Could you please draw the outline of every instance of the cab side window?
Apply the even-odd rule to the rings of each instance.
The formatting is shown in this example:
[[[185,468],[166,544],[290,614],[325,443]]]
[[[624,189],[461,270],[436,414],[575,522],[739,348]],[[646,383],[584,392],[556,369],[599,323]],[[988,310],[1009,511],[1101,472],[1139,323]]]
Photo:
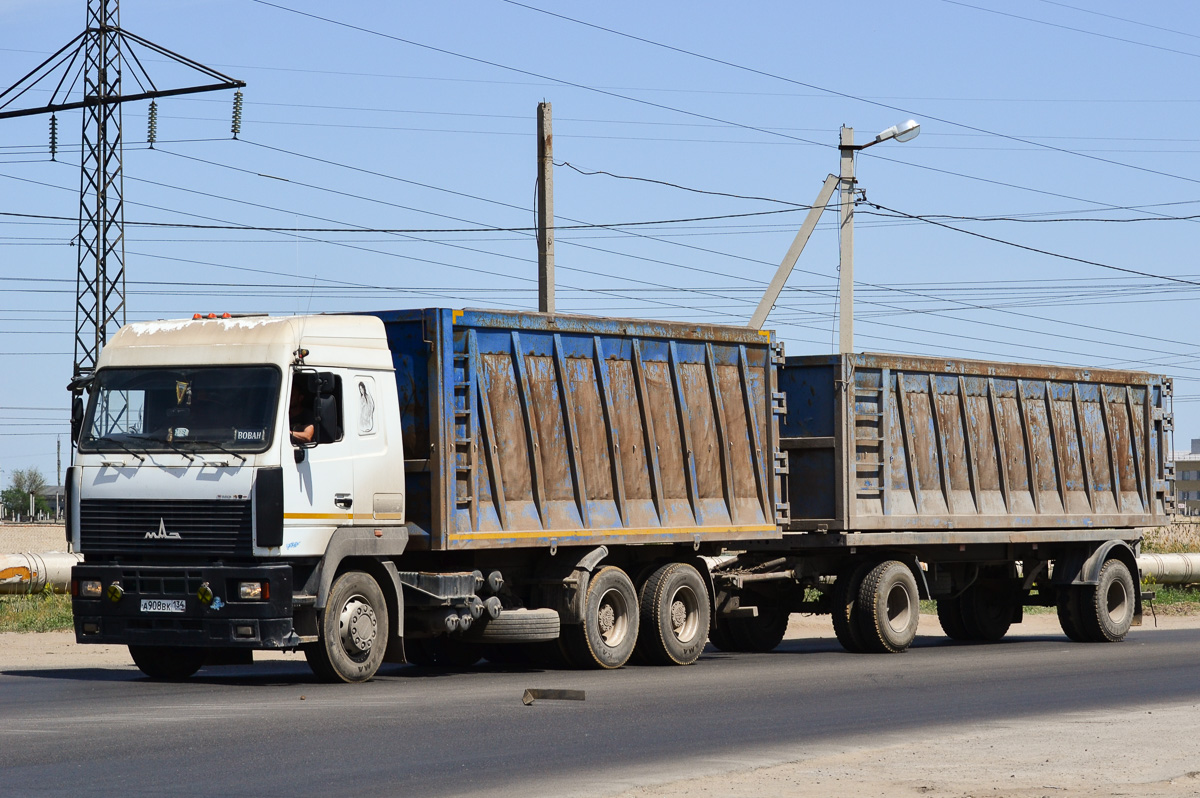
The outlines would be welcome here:
[[[317,417],[316,442],[321,444],[339,441],[344,437],[343,414],[343,399],[342,380],[340,376],[332,373],[323,372],[318,374]]]

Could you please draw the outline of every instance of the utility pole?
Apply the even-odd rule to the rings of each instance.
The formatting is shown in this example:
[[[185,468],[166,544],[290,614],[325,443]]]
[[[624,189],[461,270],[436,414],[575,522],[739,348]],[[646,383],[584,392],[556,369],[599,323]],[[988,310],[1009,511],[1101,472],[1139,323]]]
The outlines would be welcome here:
[[[0,95],[0,119],[83,108],[78,248],[75,351],[72,390],[77,394],[95,368],[97,357],[110,332],[125,322],[125,270],[122,163],[121,103],[133,101],[241,87],[245,84],[120,28],[118,0],[87,0],[87,28]],[[184,88],[159,88],[142,65],[150,60],[147,56],[166,59],[201,74],[213,82]],[[46,105],[10,110],[14,102],[39,85],[51,95]],[[131,94],[122,94],[122,68],[127,68],[138,91]],[[53,131],[50,150],[53,157],[56,145]],[[70,96],[82,85],[82,97]],[[56,119],[52,116],[51,130],[56,131]]]
[[[537,128],[538,147],[537,216],[538,228],[537,233],[538,249],[539,311],[545,313],[555,313],[553,181],[553,145],[551,104],[543,101],[538,105]]]
[[[839,303],[839,353],[845,354],[854,352],[853,337],[854,288],[853,273],[853,221],[855,170],[854,129],[843,126],[840,131],[840,160],[839,183],[840,196]]]

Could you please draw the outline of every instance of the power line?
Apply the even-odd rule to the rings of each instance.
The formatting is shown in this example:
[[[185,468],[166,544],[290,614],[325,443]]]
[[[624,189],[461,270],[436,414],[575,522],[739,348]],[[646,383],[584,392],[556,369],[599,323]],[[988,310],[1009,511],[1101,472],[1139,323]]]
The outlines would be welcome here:
[[[1200,59],[1200,54],[1162,46],[1070,26],[979,6],[957,0],[941,0],[945,3],[1046,26],[1147,48]]]
[[[909,219],[920,220],[939,227],[1008,246],[1052,257],[1120,272],[1198,287],[1200,287],[1200,282],[1174,277],[1155,274],[1125,267],[1121,267],[1096,261],[1053,252],[960,228],[925,217],[916,216],[868,201],[871,206]]]
[[[975,132],[1025,144],[1031,146],[1071,155],[1125,168],[1194,183],[1200,183],[1200,179],[1143,167],[1068,149],[1008,134],[1001,133],[925,113],[917,112],[909,109],[809,83],[711,56],[706,55],[600,25],[588,22],[533,6],[514,0],[500,0],[506,3],[587,27],[710,62],[822,92],[831,95],[901,112],[950,125]],[[385,34],[377,34],[422,47],[515,71],[523,71],[515,68],[493,63],[445,50],[407,41]],[[354,26],[332,20],[315,17],[331,23],[353,28]],[[762,132],[771,132],[768,130],[750,126],[744,126]],[[968,5],[955,0],[942,0],[961,5]],[[266,5],[275,5],[263,0],[253,0]],[[566,81],[561,81],[566,85],[579,86]],[[693,113],[677,109],[669,109],[683,113]],[[295,10],[293,13],[304,14]]]

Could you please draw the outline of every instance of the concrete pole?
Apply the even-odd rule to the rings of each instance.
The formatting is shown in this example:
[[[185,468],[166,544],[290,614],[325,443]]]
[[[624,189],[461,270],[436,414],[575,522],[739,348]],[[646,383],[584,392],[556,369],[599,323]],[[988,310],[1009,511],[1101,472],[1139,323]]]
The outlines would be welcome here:
[[[855,179],[854,150],[854,129],[843,126],[840,132],[840,190],[839,317],[839,353],[845,354],[854,352],[853,329],[854,298],[853,253],[853,208]]]
[[[552,118],[551,103],[543,102],[538,105],[537,129],[538,149],[538,176],[537,187],[538,221],[539,311],[545,313],[555,313],[553,178]]]

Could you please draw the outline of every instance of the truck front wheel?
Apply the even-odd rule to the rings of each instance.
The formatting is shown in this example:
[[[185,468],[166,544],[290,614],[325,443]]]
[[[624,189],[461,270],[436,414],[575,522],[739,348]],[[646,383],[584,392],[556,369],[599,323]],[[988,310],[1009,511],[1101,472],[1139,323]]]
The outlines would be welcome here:
[[[166,680],[180,680],[188,678],[198,671],[205,663],[207,651],[202,648],[159,646],[129,645],[130,654],[138,668],[151,679]]]
[[[319,641],[304,647],[304,653],[311,669],[321,681],[354,683],[368,681],[379,669],[386,651],[389,631],[387,606],[379,586],[371,576],[361,571],[349,571],[337,577],[332,586],[319,628]]]

